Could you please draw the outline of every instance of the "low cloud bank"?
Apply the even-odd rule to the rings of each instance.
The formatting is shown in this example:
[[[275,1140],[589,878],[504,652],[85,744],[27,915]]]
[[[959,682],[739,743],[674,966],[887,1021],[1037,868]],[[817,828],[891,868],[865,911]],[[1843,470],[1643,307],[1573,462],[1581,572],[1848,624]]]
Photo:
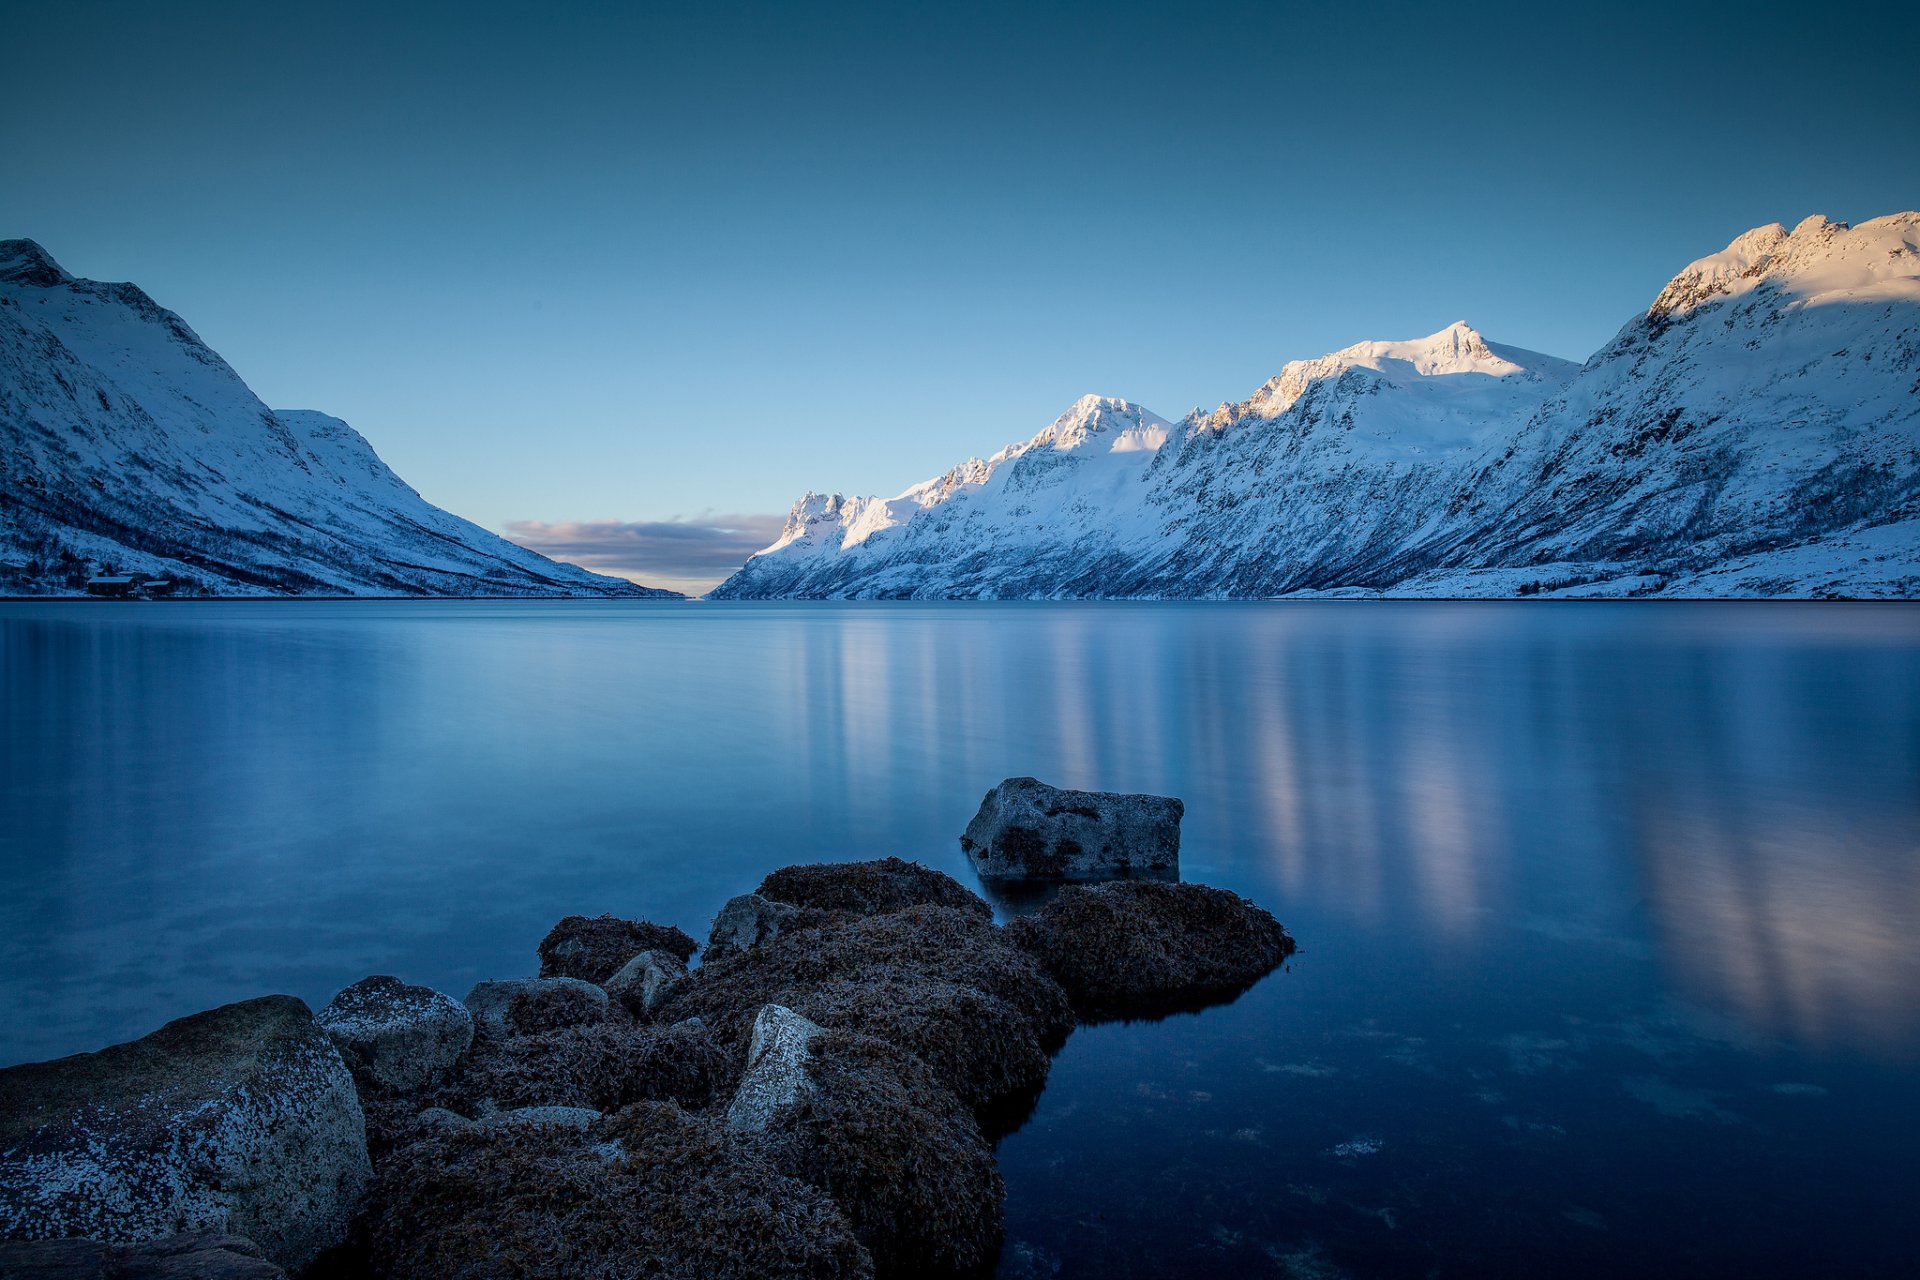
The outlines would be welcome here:
[[[691,594],[701,594],[726,578],[754,553],[775,542],[784,524],[784,515],[706,515],[655,521],[516,521],[506,524],[505,537],[550,558],[572,562],[585,568]]]

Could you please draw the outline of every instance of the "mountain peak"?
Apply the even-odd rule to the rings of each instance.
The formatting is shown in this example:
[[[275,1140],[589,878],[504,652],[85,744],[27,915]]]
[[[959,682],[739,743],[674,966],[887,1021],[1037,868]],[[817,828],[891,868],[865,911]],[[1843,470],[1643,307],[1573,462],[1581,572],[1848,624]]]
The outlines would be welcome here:
[[[18,283],[41,287],[49,287],[70,282],[72,279],[40,244],[30,238],[0,240],[0,283]]]

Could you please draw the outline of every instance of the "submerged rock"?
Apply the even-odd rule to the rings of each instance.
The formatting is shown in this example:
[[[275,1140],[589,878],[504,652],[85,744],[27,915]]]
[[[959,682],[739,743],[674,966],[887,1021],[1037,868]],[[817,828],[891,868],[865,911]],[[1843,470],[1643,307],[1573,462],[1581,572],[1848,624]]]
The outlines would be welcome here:
[[[1055,788],[1030,777],[1008,778],[987,794],[960,841],[981,877],[991,880],[1085,881],[1133,875],[1172,877],[1178,875],[1179,827],[1185,808],[1179,799],[1154,795],[1077,791]]]
[[[525,1280],[577,1280],[581,1277],[655,1277],[671,1280],[857,1280],[872,1276],[872,1263],[841,1210],[825,1193],[777,1170],[752,1136],[732,1134],[714,1118],[690,1114],[669,1103],[641,1103],[582,1130],[557,1126],[477,1126],[434,1133],[397,1151],[384,1167],[366,1215],[372,1255],[378,1273],[395,1277],[473,1280],[509,1275]]]
[[[945,873],[894,856],[870,861],[800,865],[779,869],[765,877],[757,892],[762,898],[817,909],[868,914],[896,912],[914,906],[940,906],[969,911],[991,919],[991,907],[976,894]]]
[[[1233,892],[1202,885],[1120,880],[1100,885],[1069,886],[1037,914],[1011,921],[1004,930],[1011,941],[1035,955],[1071,997],[1076,1014],[1085,1019],[1142,1016],[1217,1003],[1234,996],[1279,965],[1295,948],[1294,940],[1271,914]]]
[[[746,1067],[727,1112],[727,1122],[730,1128],[745,1131],[763,1131],[777,1110],[796,1101],[813,1087],[806,1071],[810,1042],[824,1031],[822,1027],[782,1006],[769,1004],[761,1009],[754,1021]]]
[[[999,1248],[1004,1185],[991,1152],[972,1115],[915,1055],[867,1036],[815,1029],[798,1068],[809,1085],[769,1115],[763,1136],[777,1168],[833,1195],[883,1275],[918,1276],[973,1272],[991,1261]]]
[[[687,967],[684,961],[667,952],[650,950],[633,957],[602,984],[610,997],[621,1002],[629,1011],[641,1016],[650,1015],[664,999],[667,989],[686,974]]]
[[[463,1001],[481,1034],[501,1038],[605,1021],[609,1012],[609,997],[603,989],[585,981],[571,978],[540,978],[484,981],[475,985]]]
[[[140,1040],[83,1055],[0,1070],[0,1237],[86,1236],[112,1243],[151,1241],[185,1231],[232,1233],[252,1238],[274,1263],[295,1270],[343,1238],[370,1172],[364,1119],[352,1076],[340,1054],[298,998],[271,995],[181,1018]]]
[[[207,1233],[189,1233],[131,1245],[110,1245],[90,1239],[71,1239],[0,1242],[0,1276],[10,1280],[285,1280],[286,1272],[266,1258],[258,1246],[245,1238]]]
[[[400,1092],[416,1089],[445,1073],[469,1047],[474,1035],[474,1018],[460,1002],[431,988],[406,984],[391,976],[370,976],[339,992],[314,1019],[334,1043],[358,1080],[377,1088]]]
[[[565,977],[602,985],[633,958],[646,951],[660,951],[678,958],[682,969],[698,947],[694,939],[680,929],[642,921],[629,921],[609,915],[594,917],[575,915],[561,919],[539,944],[540,978]]]

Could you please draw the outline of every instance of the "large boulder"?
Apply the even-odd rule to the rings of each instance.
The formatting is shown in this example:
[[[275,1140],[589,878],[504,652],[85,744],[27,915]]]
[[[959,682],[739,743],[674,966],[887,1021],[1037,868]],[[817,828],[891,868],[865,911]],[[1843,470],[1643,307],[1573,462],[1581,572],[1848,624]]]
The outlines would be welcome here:
[[[243,1238],[206,1233],[190,1233],[134,1245],[110,1245],[90,1239],[41,1240],[0,1243],[0,1276],[10,1280],[286,1280],[286,1271],[267,1260],[257,1245]]]
[[[426,987],[406,984],[391,976],[370,976],[341,991],[317,1015],[315,1021],[336,1045],[359,1081],[378,1089],[404,1093],[427,1084],[449,1070],[472,1043],[475,1022],[469,1011],[455,999]]]
[[[474,986],[462,1002],[474,1019],[476,1030],[483,1037],[502,1038],[606,1021],[610,1011],[609,997],[603,989],[585,981],[571,978],[538,978],[482,981]]]
[[[990,880],[1087,881],[1129,876],[1178,877],[1179,827],[1185,808],[1179,799],[1164,796],[1077,791],[1055,788],[1030,777],[1008,778],[988,793],[960,840],[980,877]]]
[[[869,914],[894,912],[920,905],[948,907],[992,918],[989,904],[946,873],[895,857],[868,861],[789,866],[770,873],[756,890],[761,898],[807,907]]]
[[[1085,1020],[1153,1015],[1205,1006],[1231,999],[1294,953],[1295,941],[1270,913],[1230,891],[1202,885],[1119,880],[1108,884],[1069,886],[1037,914],[1010,921],[1004,932],[1011,941],[1032,953],[1069,994],[1076,1013]]]
[[[661,1280],[857,1280],[872,1276],[872,1263],[842,1212],[826,1194],[775,1169],[754,1136],[733,1133],[713,1117],[688,1114],[670,1103],[642,1103],[581,1130],[562,1125],[446,1126],[395,1152],[384,1166],[366,1219],[373,1261],[380,1275],[448,1280],[577,1280],[581,1277],[648,1277]]]
[[[629,921],[609,915],[594,917],[575,915],[563,918],[538,945],[541,964],[538,975],[544,978],[565,977],[602,985],[634,956],[646,951],[661,951],[677,957],[683,968],[698,947],[694,939],[678,928],[641,921]]]
[[[822,1027],[782,1006],[770,1004],[762,1008],[754,1020],[747,1065],[727,1112],[727,1122],[730,1128],[743,1131],[763,1131],[778,1109],[791,1104],[812,1087],[806,1071],[812,1039],[823,1033]]]
[[[741,894],[728,900],[712,922],[707,946],[709,960],[725,953],[747,951],[811,921],[817,914],[795,905],[777,901],[755,894]]]
[[[671,989],[657,1014],[662,1020],[700,1016],[742,1067],[747,1062],[755,1017],[768,1004],[784,1006],[821,1025],[875,1036],[913,1052],[983,1115],[1012,1095],[1029,1093],[1043,1083],[1049,1064],[1046,1052],[1059,1044],[1074,1021],[1065,993],[1033,958],[1009,942],[999,927],[976,912],[920,905],[903,911],[867,916],[831,912],[822,924],[777,935],[748,950],[717,949],[704,964]]]
[[[990,1149],[970,1113],[914,1055],[873,1038],[837,1031],[816,1031],[797,1067],[807,1083],[769,1116],[762,1135],[777,1169],[831,1193],[872,1255],[880,1275],[905,1276],[975,1274],[994,1258],[1000,1243],[1004,1186]]]
[[[83,1055],[0,1070],[0,1238],[84,1236],[114,1244],[152,1241],[184,1231],[240,1234],[255,1241],[271,1261],[293,1271],[343,1239],[370,1173],[365,1124],[352,1075],[332,1041],[316,1026],[306,1004],[291,996],[267,996],[178,1019],[140,1040]]]

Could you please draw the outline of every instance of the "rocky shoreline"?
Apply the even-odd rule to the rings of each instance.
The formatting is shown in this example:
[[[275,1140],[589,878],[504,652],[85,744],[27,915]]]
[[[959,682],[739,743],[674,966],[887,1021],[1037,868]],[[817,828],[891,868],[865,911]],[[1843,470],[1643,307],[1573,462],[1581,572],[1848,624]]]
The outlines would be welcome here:
[[[992,1144],[1031,1112],[1058,1048],[1078,1023],[1161,1014],[1233,998],[1292,954],[1295,942],[1269,913],[1227,890],[1155,879],[1065,885],[1040,909],[999,926],[988,903],[949,875],[900,859],[784,867],[719,912],[703,950],[679,928],[610,917],[568,916],[540,942],[538,977],[479,983],[463,1000],[381,975],[353,984],[315,1015],[293,997],[270,996],[190,1016],[126,1046],[0,1071],[0,1241],[0,1269],[2,1275],[65,1277],[478,1277],[844,1277],[988,1274],[1000,1250],[1002,1185]]]

